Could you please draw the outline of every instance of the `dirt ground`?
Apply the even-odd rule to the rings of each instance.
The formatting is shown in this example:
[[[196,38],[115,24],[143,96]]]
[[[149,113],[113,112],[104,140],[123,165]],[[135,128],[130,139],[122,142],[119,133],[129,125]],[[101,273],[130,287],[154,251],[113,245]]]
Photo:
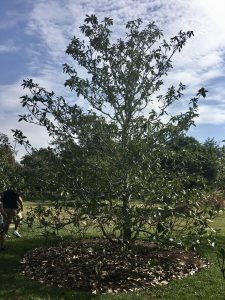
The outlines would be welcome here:
[[[122,245],[117,243],[112,244],[100,239],[88,239],[86,240],[74,241],[63,243],[50,247],[43,247],[37,248],[26,253],[21,263],[21,273],[28,277],[43,283],[49,285],[84,291],[90,291],[93,293],[114,293],[139,290],[159,284],[168,284],[171,280],[185,277],[193,274],[209,266],[207,260],[199,256],[193,252],[188,252],[179,248],[171,247],[167,249],[161,249],[157,248],[151,243],[144,241],[138,241],[130,250],[124,249]]]

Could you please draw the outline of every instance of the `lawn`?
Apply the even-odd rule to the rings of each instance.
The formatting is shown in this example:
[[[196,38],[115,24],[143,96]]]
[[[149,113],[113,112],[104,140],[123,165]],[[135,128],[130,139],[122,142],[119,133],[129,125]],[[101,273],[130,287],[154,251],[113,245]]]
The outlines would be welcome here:
[[[210,268],[200,272],[197,274],[181,280],[175,280],[168,285],[155,287],[142,292],[130,293],[116,295],[94,295],[67,290],[62,288],[50,287],[46,286],[31,279],[26,278],[19,273],[20,261],[27,250],[37,247],[47,241],[39,237],[35,236],[34,233],[28,232],[23,226],[22,231],[23,235],[22,239],[14,238],[7,240],[8,250],[0,253],[0,299],[15,299],[19,300],[34,299],[34,300],[41,299],[97,299],[101,300],[112,299],[124,300],[149,299],[177,299],[181,300],[190,299],[225,299],[225,282],[219,269],[217,264],[215,251],[207,246],[203,246],[199,249],[200,253],[209,259],[212,264]],[[219,229],[218,238],[219,245],[225,245],[225,216],[221,216],[215,220],[214,227]]]

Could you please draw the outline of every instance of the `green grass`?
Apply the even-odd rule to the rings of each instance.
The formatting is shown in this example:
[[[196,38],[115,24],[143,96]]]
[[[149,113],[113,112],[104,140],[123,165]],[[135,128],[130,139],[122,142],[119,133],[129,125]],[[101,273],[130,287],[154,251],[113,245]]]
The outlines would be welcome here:
[[[225,282],[219,269],[217,264],[215,251],[207,246],[201,247],[200,252],[212,262],[212,266],[210,268],[188,277],[181,280],[175,280],[166,286],[158,286],[141,292],[112,295],[94,295],[68,290],[61,288],[51,287],[34,281],[34,280],[26,278],[19,273],[20,261],[27,250],[40,246],[45,242],[43,238],[35,237],[33,233],[27,232],[24,227],[23,232],[23,236],[21,239],[13,238],[6,241],[9,248],[6,252],[0,252],[0,300],[10,299],[14,300],[26,300],[31,299],[36,300],[41,299],[45,300],[50,299],[91,299],[104,300],[108,299],[123,300],[168,299],[174,300],[213,299],[219,300],[225,299]],[[218,237],[218,242],[219,246],[225,245],[225,216],[221,216],[215,220],[214,226],[220,230]]]

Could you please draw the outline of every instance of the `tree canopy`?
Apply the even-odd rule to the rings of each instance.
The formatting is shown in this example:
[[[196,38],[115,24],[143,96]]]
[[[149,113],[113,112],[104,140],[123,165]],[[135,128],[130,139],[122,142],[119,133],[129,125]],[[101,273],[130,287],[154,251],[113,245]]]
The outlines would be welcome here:
[[[20,120],[45,126],[53,140],[54,150],[57,160],[57,176],[48,178],[57,188],[60,201],[66,200],[73,204],[74,214],[70,211],[70,218],[65,224],[72,223],[77,227],[82,226],[84,219],[91,220],[107,239],[130,243],[143,234],[153,240],[160,241],[164,239],[182,244],[190,234],[199,236],[207,226],[207,220],[210,216],[208,209],[201,200],[204,181],[201,172],[196,172],[192,157],[195,147],[199,147],[196,142],[184,138],[187,131],[194,124],[194,120],[198,115],[198,102],[201,97],[205,97],[207,92],[204,88],[200,88],[197,92],[187,103],[187,111],[172,115],[169,108],[174,103],[182,100],[186,85],[180,83],[178,87],[170,86],[164,94],[160,93],[164,77],[168,75],[172,67],[172,59],[176,52],[180,52],[194,32],[180,32],[168,41],[163,38],[163,34],[153,22],[144,25],[141,19],[127,22],[125,36],[116,40],[112,35],[113,20],[109,18],[99,21],[95,14],[87,17],[80,29],[84,39],[74,36],[66,51],[74,60],[74,66],[64,64],[64,72],[69,76],[64,85],[84,101],[82,107],[67,101],[62,97],[56,97],[53,91],[48,92],[30,79],[23,81],[23,86],[30,93],[21,97],[23,107],[27,109],[28,113],[20,116]],[[186,151],[185,161],[182,165],[179,160],[181,152],[174,148],[175,143],[178,148]],[[199,185],[193,185],[194,180]],[[187,146],[181,144],[186,142]]]

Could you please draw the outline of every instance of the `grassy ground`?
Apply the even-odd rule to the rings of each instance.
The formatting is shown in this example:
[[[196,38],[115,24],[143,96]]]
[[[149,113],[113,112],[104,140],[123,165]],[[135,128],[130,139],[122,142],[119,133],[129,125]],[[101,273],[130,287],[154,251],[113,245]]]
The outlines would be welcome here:
[[[206,246],[200,249],[201,253],[205,256],[212,262],[212,267],[197,274],[181,280],[176,280],[165,286],[157,287],[141,292],[116,295],[101,295],[97,296],[73,291],[69,291],[61,288],[52,287],[48,287],[31,279],[26,278],[19,274],[20,261],[27,250],[37,247],[45,241],[39,237],[35,237],[32,233],[28,232],[23,227],[23,236],[21,239],[13,238],[7,241],[9,248],[7,252],[0,252],[0,300],[10,299],[21,300],[34,299],[32,300],[45,299],[43,300],[52,299],[93,299],[104,300],[108,299],[122,300],[169,299],[174,300],[213,299],[220,300],[225,299],[225,282],[217,265],[215,251]],[[219,229],[218,240],[219,245],[225,245],[225,215],[216,219],[214,226]]]

